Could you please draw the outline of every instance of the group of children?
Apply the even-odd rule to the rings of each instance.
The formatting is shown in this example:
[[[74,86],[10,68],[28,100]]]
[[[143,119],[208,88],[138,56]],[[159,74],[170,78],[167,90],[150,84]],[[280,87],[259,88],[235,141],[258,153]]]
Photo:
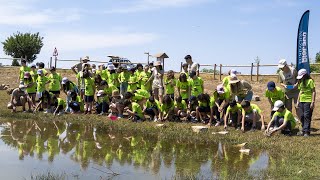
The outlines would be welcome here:
[[[162,69],[161,64],[157,62],[156,66],[139,64],[134,68],[128,68],[122,65],[117,68],[112,64],[108,64],[106,68],[102,63],[97,69],[87,63],[90,59],[86,58],[86,62],[82,62],[74,71],[77,79],[76,84],[66,77],[62,78],[56,71],[55,67],[51,67],[47,73],[42,62],[38,64],[38,69],[33,65],[27,67],[26,62],[22,60],[19,77],[21,89],[28,94],[29,111],[41,111],[45,108],[47,113],[61,114],[65,112],[91,114],[94,110],[96,114],[122,118],[126,113],[133,122],[144,121],[148,117],[153,121],[169,121],[201,123],[218,126],[223,123],[225,128],[230,125],[243,131],[248,127],[255,131],[257,122],[261,120],[261,130],[266,130],[268,135],[281,129],[284,133],[290,133],[295,126],[295,119],[290,110],[286,109],[286,96],[284,91],[273,82],[268,83],[265,95],[268,99],[272,109],[270,122],[266,129],[264,123],[264,117],[261,110],[257,105],[250,102],[253,94],[250,83],[238,79],[236,70],[231,70],[228,76],[224,78],[223,83],[214,88],[214,92],[210,95],[204,92],[204,82],[197,72],[188,70],[188,65],[183,63],[183,69],[176,80],[173,71],[168,71],[163,79],[163,89],[157,92],[164,92],[163,96],[155,96],[152,83],[152,75],[155,68]],[[297,75],[298,82],[292,87],[300,90],[299,99],[296,105],[302,112],[300,117],[303,127],[302,135],[310,135],[310,123],[315,100],[315,89],[314,82],[303,68]],[[65,93],[66,101],[60,97],[60,92]]]

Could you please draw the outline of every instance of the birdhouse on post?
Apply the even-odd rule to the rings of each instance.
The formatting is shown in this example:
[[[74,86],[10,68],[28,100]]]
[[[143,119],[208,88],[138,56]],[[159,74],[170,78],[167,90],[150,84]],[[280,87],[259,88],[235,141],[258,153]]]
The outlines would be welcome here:
[[[162,64],[163,68],[164,71],[164,61],[167,57],[168,58],[170,57],[165,53],[157,53],[159,54],[155,54],[154,57],[156,57],[158,62],[159,60]]]

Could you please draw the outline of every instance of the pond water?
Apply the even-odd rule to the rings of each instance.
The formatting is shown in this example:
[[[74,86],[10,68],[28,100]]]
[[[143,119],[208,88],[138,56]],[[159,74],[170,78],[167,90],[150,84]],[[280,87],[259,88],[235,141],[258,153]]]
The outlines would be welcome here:
[[[69,179],[170,179],[179,177],[182,178],[188,176],[197,177],[204,179],[227,178],[228,174],[242,171],[254,176],[257,171],[268,168],[269,164],[269,157],[267,152],[260,150],[251,150],[249,154],[239,152],[239,147],[220,143],[211,145],[191,144],[182,144],[178,142],[168,142],[164,141],[159,138],[152,138],[144,136],[130,136],[130,134],[119,134],[107,133],[105,130],[97,128],[90,124],[85,124],[65,122],[17,121],[6,121],[2,120],[0,124],[0,129],[1,133],[0,137],[0,179],[30,179],[31,175],[44,174],[48,172],[60,174],[64,174]],[[112,174],[114,172],[120,175]]]

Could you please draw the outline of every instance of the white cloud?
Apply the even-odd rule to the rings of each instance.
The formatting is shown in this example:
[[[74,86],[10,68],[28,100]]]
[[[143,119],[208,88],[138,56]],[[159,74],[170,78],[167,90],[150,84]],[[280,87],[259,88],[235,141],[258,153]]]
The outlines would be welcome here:
[[[115,7],[105,11],[105,13],[130,13],[144,11],[148,11],[156,9],[164,8],[177,7],[191,6],[192,5],[201,3],[206,2],[216,2],[216,0],[136,0],[136,1],[127,5],[123,7]]]
[[[44,48],[51,51],[55,47],[56,47],[65,51],[73,51],[86,50],[103,48],[120,47],[139,45],[149,43],[159,38],[156,34],[150,33],[104,33],[98,34],[78,32],[64,32],[66,33],[61,32],[57,33],[53,32],[54,33],[47,33],[44,40],[45,47]]]
[[[37,25],[41,25],[60,22],[69,22],[81,19],[80,18],[80,10],[73,8],[50,9],[50,8],[45,9],[35,8],[36,0],[30,1],[23,0],[19,0],[7,1],[1,0],[0,13],[0,24],[11,25],[18,25],[16,26],[25,25],[30,26]]]

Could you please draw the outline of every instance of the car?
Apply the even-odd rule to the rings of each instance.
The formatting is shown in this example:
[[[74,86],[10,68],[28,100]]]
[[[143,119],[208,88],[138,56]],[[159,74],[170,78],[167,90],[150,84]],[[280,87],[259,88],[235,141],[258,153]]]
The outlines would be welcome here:
[[[117,56],[109,55],[108,57],[110,58],[109,63],[109,64],[111,63],[116,67],[114,68],[118,68],[120,66],[118,65],[125,66],[129,69],[136,67],[134,66],[136,65],[132,64],[130,60],[126,58],[124,58]]]

